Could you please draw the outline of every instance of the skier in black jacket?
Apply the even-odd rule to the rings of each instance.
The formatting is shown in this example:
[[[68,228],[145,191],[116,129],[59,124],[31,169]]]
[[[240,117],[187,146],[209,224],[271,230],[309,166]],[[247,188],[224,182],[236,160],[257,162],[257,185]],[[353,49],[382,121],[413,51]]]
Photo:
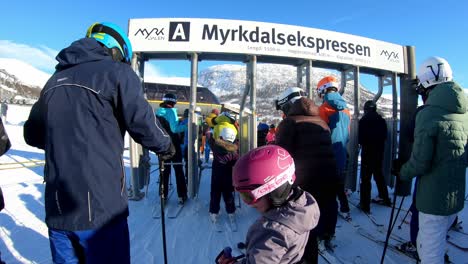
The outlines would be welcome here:
[[[124,136],[126,131],[137,142],[166,159],[170,158],[175,152],[169,136],[155,119],[152,109],[143,96],[140,79],[129,65],[132,54],[131,44],[126,36],[118,26],[110,23],[96,23],[89,28],[85,38],[77,40],[58,54],[56,71],[43,88],[39,100],[34,105],[24,127],[24,138],[28,144],[45,150],[45,167],[44,171],[46,223],[49,229],[49,238],[53,263],[130,263],[129,235],[127,217],[129,213],[126,190],[125,170],[122,159],[124,147]]]
[[[372,201],[385,205],[390,206],[391,202],[389,198],[386,184],[384,179],[382,163],[384,157],[385,143],[387,136],[387,128],[385,120],[377,112],[377,106],[372,100],[365,102],[364,109],[364,116],[359,120],[358,137],[358,142],[361,147],[361,174],[360,197],[360,206],[363,211],[370,212],[371,192],[371,179],[373,174],[377,187],[379,195]]]

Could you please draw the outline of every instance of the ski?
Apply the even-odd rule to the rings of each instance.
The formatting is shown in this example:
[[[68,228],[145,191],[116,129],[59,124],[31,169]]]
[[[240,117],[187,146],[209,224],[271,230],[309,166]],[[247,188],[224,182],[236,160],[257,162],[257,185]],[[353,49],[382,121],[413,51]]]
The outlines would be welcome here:
[[[333,254],[326,250],[320,251],[319,249],[319,256],[321,256],[327,263],[332,264],[351,264],[351,262],[345,260]]]
[[[161,218],[161,210],[160,205],[161,199],[159,198],[161,197],[157,198],[156,202],[153,207],[152,212],[152,216],[154,219],[158,219]],[[173,192],[173,188],[169,188],[168,195],[166,202],[167,203],[167,202],[171,196]],[[164,208],[167,212],[167,204],[166,204]]]
[[[160,202],[159,202],[153,206],[152,213],[152,218],[157,219],[159,219],[161,216]]]
[[[379,227],[383,227],[385,225],[380,223],[379,223],[377,219],[375,219],[375,217],[370,213],[364,211],[357,205],[351,202],[348,203],[352,205],[356,208],[365,214],[368,218],[375,226]]]
[[[229,222],[229,227],[232,232],[236,232],[238,231],[238,227],[237,222],[235,218],[236,217],[228,217],[229,219],[228,224]]]
[[[354,227],[358,227],[361,226],[357,223],[353,221],[351,217],[346,217],[343,213],[339,212],[338,211],[338,215],[344,220],[350,224]]]
[[[210,218],[210,222],[211,222],[213,226],[213,230],[216,232],[221,233],[219,232],[223,232],[223,228],[219,220],[219,219],[215,221],[212,221]]]
[[[454,241],[449,235],[447,238],[447,242],[452,245],[459,249],[460,249],[464,251],[468,251],[468,247],[464,246],[459,244],[458,241]]]
[[[464,234],[456,232],[457,231],[450,230],[448,233],[447,238],[447,242],[463,250],[468,250],[468,240],[466,236]]]
[[[179,204],[179,203],[175,206],[171,206],[168,210],[168,218],[169,218],[173,219],[178,217],[178,216],[181,212],[184,207],[185,203],[187,203],[188,199],[184,204]]]
[[[397,246],[390,243],[388,243],[387,246],[388,249],[393,250],[391,251],[405,257],[410,258],[414,261],[414,260],[418,260],[418,259],[417,255],[411,254],[411,253],[400,250]],[[362,228],[358,228],[358,234],[382,246],[385,246],[385,241],[381,240],[377,238],[372,234],[368,232]]]
[[[461,220],[460,222],[459,222],[455,225],[450,228],[450,231],[454,231],[465,235],[468,235],[468,233],[465,232],[462,225],[461,226],[462,222]]]
[[[319,251],[319,255],[328,263],[331,264],[335,264],[339,263],[337,259],[327,252],[326,251],[322,252]]]

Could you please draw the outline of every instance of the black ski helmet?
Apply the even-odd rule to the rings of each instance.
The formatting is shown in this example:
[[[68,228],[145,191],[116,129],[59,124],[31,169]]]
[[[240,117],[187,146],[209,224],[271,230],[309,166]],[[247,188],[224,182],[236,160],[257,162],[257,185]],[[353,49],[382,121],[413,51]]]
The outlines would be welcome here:
[[[372,100],[369,100],[365,102],[364,107],[364,111],[365,113],[370,112],[376,112],[377,107],[376,103]]]
[[[162,99],[164,103],[169,103],[175,105],[177,102],[177,97],[176,95],[171,93],[168,93],[164,95]]]

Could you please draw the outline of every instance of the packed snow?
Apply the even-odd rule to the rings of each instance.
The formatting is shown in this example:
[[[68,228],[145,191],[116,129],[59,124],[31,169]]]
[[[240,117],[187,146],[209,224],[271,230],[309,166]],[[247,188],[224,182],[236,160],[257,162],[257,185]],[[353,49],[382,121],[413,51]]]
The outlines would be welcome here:
[[[30,111],[30,106],[11,105],[8,112],[6,128],[12,142],[12,149],[0,159],[0,185],[4,192],[6,207],[0,214],[0,250],[2,259],[7,263],[51,263],[47,228],[44,222],[44,191],[42,162],[44,158],[43,151],[26,145],[22,136],[23,125]],[[223,232],[215,232],[209,220],[208,209],[211,171],[207,169],[203,172],[198,199],[190,199],[179,216],[174,219],[166,219],[168,263],[213,263],[216,255],[226,246],[232,247],[235,256],[241,253],[236,246],[238,242],[244,241],[249,226],[258,217],[258,213],[244,204],[237,208],[238,232],[232,232],[227,223],[227,216],[222,205],[220,219],[223,224]],[[158,174],[157,165],[153,167],[147,196],[139,201],[129,201],[130,215],[128,219],[131,239],[131,255],[132,263],[163,263],[163,253],[161,219],[152,219],[152,209],[156,203]],[[336,234],[334,255],[339,258],[338,263],[380,263],[383,247],[359,234],[356,228],[339,218]],[[372,204],[371,209],[378,222],[385,226],[377,227],[363,214],[351,205],[352,220],[369,233],[384,239],[390,216],[391,208]],[[409,225],[402,221],[406,211],[401,210],[393,232],[404,239],[409,239]],[[468,263],[468,253],[448,244],[448,253],[453,263]],[[391,250],[387,250],[385,263],[416,263],[412,259]],[[125,152],[125,161],[128,184],[130,182],[129,154]],[[467,230],[468,219],[466,207],[459,216]],[[350,202],[358,204],[359,193],[350,193]],[[409,208],[411,197],[406,197],[403,204],[403,210]],[[176,204],[177,198],[174,190],[169,203]],[[328,263],[321,256],[318,263]],[[372,196],[376,196],[376,188],[374,184]],[[394,239],[390,239],[391,244],[398,244]],[[396,205],[401,202],[399,197]]]

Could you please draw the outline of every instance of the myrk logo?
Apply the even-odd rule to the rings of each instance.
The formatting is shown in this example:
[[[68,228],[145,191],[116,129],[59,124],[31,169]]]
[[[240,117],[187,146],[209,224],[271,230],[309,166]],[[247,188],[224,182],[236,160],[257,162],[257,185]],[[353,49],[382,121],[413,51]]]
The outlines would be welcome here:
[[[384,55],[387,59],[388,60],[397,60],[399,59],[399,55],[398,53],[391,51],[393,52],[389,52],[386,50],[382,50],[382,53],[381,51],[380,55]]]
[[[154,27],[156,28],[149,29],[145,28],[141,29],[141,28],[136,31],[135,36],[140,35],[144,36],[146,38],[144,39],[155,40],[159,40],[162,38],[164,38],[164,28],[161,28],[161,29]]]
[[[190,39],[190,22],[170,22],[169,33],[169,41],[171,41],[188,42]]]

